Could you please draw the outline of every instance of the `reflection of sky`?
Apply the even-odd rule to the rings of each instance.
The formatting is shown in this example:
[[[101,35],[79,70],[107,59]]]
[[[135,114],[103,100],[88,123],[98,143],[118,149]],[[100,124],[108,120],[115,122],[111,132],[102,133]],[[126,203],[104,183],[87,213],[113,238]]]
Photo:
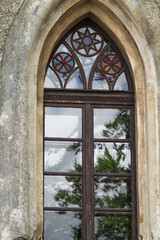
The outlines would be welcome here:
[[[87,81],[88,84],[88,80],[91,68],[97,56],[90,57],[86,57],[88,58],[79,55],[78,58],[79,56],[82,66],[83,66]]]
[[[55,137],[74,138],[81,138],[82,134],[82,109],[78,108],[74,108],[46,107],[45,110],[45,137]]]
[[[95,147],[96,147],[94,150],[94,165],[98,164],[97,163],[97,161],[99,157],[102,158],[104,157],[104,153],[106,148],[107,148],[110,154],[113,158],[113,159],[117,159],[117,153],[116,149],[112,148],[114,147],[114,144],[112,143],[95,143]],[[124,145],[124,149],[121,151],[123,152],[125,156],[125,160],[123,160],[121,159],[119,163],[118,167],[123,167],[128,168],[130,166],[131,162],[131,157],[130,148],[128,143],[116,143],[117,147],[122,146],[120,145]]]
[[[61,88],[59,81],[57,77],[53,71],[49,68],[48,69],[46,75],[44,84],[44,88]]]
[[[59,207],[59,205],[57,201],[55,201],[54,197],[60,189],[62,190],[66,190],[65,189],[70,192],[74,191],[73,190],[72,186],[72,182],[68,182],[64,176],[45,176],[44,185],[44,206],[47,207]],[[73,207],[71,206],[78,207],[78,205],[73,205],[69,204],[68,207]]]
[[[115,120],[117,116],[120,112],[121,109],[94,109],[94,137],[97,138],[105,138],[105,136],[103,136],[103,130],[107,130],[105,126],[105,124],[111,123]],[[121,129],[116,129],[118,130],[113,133],[112,134],[111,138],[117,138],[124,139],[125,137],[125,131],[123,135],[121,133],[121,136],[117,137],[117,135]],[[129,109],[128,112],[129,114]]]
[[[50,171],[60,171],[64,172],[69,170],[73,170],[73,165],[75,160],[78,162],[76,163],[82,164],[82,155],[80,151],[76,156],[74,151],[68,151],[66,150],[74,144],[74,142],[46,142],[45,145],[45,170]]]
[[[96,70],[93,77],[92,85],[92,89],[98,89],[105,90],[103,89],[108,90],[109,90],[109,88],[108,84],[106,80],[101,73],[97,70]]]
[[[66,88],[68,88],[73,89],[71,88],[78,89],[83,89],[83,85],[81,77],[80,71],[78,68],[70,77],[66,86]]]
[[[44,216],[44,239],[47,240],[69,240],[74,239],[73,236],[73,227],[75,227],[79,228],[79,224],[82,222],[77,218],[79,217],[75,217],[75,213],[71,212],[67,212],[62,214],[58,214],[57,212],[53,212],[45,211]]]
[[[118,78],[114,87],[114,90],[123,90],[128,91],[128,84],[126,76],[124,72],[118,77]]]

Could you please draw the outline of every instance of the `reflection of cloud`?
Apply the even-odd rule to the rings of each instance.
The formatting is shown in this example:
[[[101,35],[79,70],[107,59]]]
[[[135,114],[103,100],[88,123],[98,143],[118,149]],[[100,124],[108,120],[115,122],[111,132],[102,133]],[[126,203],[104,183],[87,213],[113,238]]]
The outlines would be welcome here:
[[[95,60],[97,56],[90,57],[86,57],[88,58],[78,55],[82,64],[86,77],[87,81],[88,84],[88,82],[90,71]]]
[[[107,124],[114,121],[117,116],[119,112],[119,109],[94,109],[94,137],[96,138],[100,138],[105,137],[101,134],[103,134],[103,130],[106,130],[105,124]]]
[[[94,137],[97,138],[105,138],[104,131],[108,131],[109,133],[109,137],[106,138],[114,138],[125,139],[126,137],[126,131],[123,130],[122,127],[127,125],[127,122],[125,118],[123,119],[122,117],[121,122],[118,122],[116,127],[112,126],[110,129],[105,125],[109,124],[113,124],[116,119],[117,121],[117,118],[121,112],[126,111],[123,116],[123,117],[127,117],[130,113],[130,110],[122,109],[110,109],[112,108],[104,109],[96,109],[95,107],[94,112]]]
[[[72,146],[76,142],[45,142],[45,170],[48,171],[59,171],[64,172],[69,170],[73,170],[74,166],[73,165],[75,161],[76,160],[78,164],[82,165],[82,152],[78,152],[76,155],[74,151],[67,151],[68,148]],[[81,150],[81,145],[80,148]]]
[[[73,232],[72,234],[73,227],[76,227],[78,229],[80,229],[81,220],[77,219],[79,218],[75,216],[75,213],[71,212],[66,212],[62,214],[60,214],[56,212],[51,212],[45,211],[44,216],[44,221],[45,219],[44,226],[44,236],[45,240],[61,240],[59,239],[70,240],[74,238],[72,238]]]
[[[55,73],[49,68],[48,69],[46,75],[44,84],[44,88],[61,88],[60,85],[59,81]]]
[[[48,137],[56,137],[75,138],[81,138],[82,134],[82,109],[80,108],[73,108],[53,107],[46,107],[45,110],[45,136]]]
[[[45,195],[44,193],[45,199],[44,197],[45,206],[51,207],[58,207],[59,205],[57,201],[55,201],[54,197],[60,189],[61,190],[68,190],[66,191],[71,192],[72,190],[72,183],[68,182],[65,177],[61,176],[45,176],[44,186]]]
[[[118,78],[114,87],[114,90],[123,90],[128,91],[128,84],[126,76],[124,72],[118,77]]]
[[[83,85],[81,77],[80,71],[79,69],[75,71],[70,77],[67,84],[66,88],[67,88],[82,89],[83,87]]]

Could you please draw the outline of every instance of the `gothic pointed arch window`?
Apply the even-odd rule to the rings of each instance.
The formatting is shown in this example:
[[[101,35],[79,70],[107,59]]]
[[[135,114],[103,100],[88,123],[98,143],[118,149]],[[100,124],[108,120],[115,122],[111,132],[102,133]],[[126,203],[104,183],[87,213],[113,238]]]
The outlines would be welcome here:
[[[87,18],[68,32],[54,48],[50,56],[47,67],[44,85],[44,206],[44,240],[53,240],[69,239],[105,240],[118,239],[127,240],[137,240],[136,211],[136,195],[135,150],[134,111],[134,93],[133,82],[126,62],[119,49],[110,37],[98,26]]]

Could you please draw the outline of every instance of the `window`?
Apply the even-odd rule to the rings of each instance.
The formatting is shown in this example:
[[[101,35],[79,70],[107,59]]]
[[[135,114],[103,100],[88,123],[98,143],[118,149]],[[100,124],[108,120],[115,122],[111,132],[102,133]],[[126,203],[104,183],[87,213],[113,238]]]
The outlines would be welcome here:
[[[102,240],[120,239],[124,240],[137,239],[136,215],[135,137],[134,124],[134,96],[133,85],[127,65],[122,55],[116,45],[104,31],[89,19],[86,19],[69,31],[51,53],[46,72],[44,87],[44,174],[44,240],[59,240],[64,239],[69,240],[73,239]]]

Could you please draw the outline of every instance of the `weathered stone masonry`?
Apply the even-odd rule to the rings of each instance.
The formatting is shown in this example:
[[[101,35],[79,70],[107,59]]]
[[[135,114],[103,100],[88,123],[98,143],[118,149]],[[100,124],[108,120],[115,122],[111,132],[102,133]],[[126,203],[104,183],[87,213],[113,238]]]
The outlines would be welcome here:
[[[160,96],[159,92],[160,86],[160,27],[160,0],[53,0],[0,0],[1,37],[0,42],[1,80],[0,84],[1,88],[0,101],[1,109],[0,132],[0,240],[12,240],[21,237],[28,239],[34,238],[39,240],[42,234],[42,223],[43,219],[42,206],[42,178],[43,150],[42,138],[43,134],[43,110],[42,106],[43,98],[43,83],[46,65],[50,52],[61,36],[80,20],[87,16],[95,21],[110,34],[120,48],[128,62],[135,83],[136,97],[136,132],[137,178],[139,240],[160,240],[160,195],[159,144]]]

